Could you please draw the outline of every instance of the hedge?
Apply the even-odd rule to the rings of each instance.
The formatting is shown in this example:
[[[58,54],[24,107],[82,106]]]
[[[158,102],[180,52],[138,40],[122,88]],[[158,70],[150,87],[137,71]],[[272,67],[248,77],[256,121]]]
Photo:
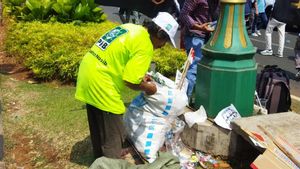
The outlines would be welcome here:
[[[101,35],[116,25],[116,23],[107,21],[100,23],[84,23],[76,24],[72,23],[64,24],[56,22],[54,23],[43,23],[35,21],[36,22],[20,22],[11,24],[8,30],[5,45],[7,53],[12,56],[17,57],[18,61],[33,71],[35,78],[48,81],[56,79],[60,80],[64,82],[75,81],[80,62],[83,56]],[[163,48],[155,51],[155,54],[153,60],[156,62],[158,71],[167,76],[173,76],[178,68],[182,66],[186,56],[185,52],[173,48],[169,45],[167,45]]]

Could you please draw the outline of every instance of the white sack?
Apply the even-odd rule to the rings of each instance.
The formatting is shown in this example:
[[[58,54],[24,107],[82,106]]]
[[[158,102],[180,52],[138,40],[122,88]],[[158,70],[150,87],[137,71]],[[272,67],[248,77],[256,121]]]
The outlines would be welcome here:
[[[166,119],[154,116],[154,115],[148,112],[144,111],[140,111],[137,109],[132,108],[130,112],[128,111],[125,116],[125,126],[128,133],[129,138],[133,141],[134,145],[140,153],[141,153],[146,157],[149,162],[153,162],[156,158],[156,154],[165,141],[165,134],[169,129],[170,131],[170,126]]]
[[[183,112],[184,107],[188,104],[188,100],[185,92],[180,91],[175,88],[175,83],[169,79],[166,78],[161,75],[156,73],[155,79],[157,83],[157,92],[153,95],[147,95],[143,93],[136,97],[129,106],[125,114],[124,119],[127,132],[129,137],[134,144],[138,151],[145,155],[149,162],[151,162],[155,160],[157,152],[163,144],[165,140],[165,136],[166,132],[170,130],[170,125],[178,115]]]

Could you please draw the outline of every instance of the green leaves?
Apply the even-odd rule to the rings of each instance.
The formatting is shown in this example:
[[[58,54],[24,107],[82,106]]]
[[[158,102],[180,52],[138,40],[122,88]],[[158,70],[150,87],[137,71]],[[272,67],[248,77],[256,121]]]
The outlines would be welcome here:
[[[7,11],[16,18],[20,20],[30,21],[37,20],[45,22],[49,21],[53,22],[54,21],[59,21],[64,23],[67,22],[71,22],[75,20],[85,21],[100,22],[105,21],[106,17],[103,13],[101,8],[97,7],[98,5],[94,3],[94,0],[36,0],[8,0],[7,7]]]
[[[50,15],[50,11],[52,7],[53,4],[55,3],[54,0],[26,0],[26,7],[31,11],[28,15],[26,19],[29,20],[39,20],[43,21],[48,19]]]
[[[156,64],[156,71],[157,71],[168,77],[173,76],[175,76],[176,72],[176,70],[181,68],[183,65],[185,61],[187,56],[184,50],[174,49],[172,45],[168,44],[163,47],[164,48],[157,49],[154,51],[154,55],[153,60]]]
[[[93,0],[82,0],[81,3],[79,3],[75,10],[73,17],[74,19],[79,20],[86,20],[96,22],[100,22],[105,20],[106,16],[104,16],[101,8],[97,7]]]
[[[96,23],[81,23],[79,27],[73,24],[75,23],[43,23],[36,21],[32,22],[21,22],[10,25],[10,28],[7,33],[7,37],[5,41],[5,49],[8,55],[16,57],[19,63],[23,64],[34,72],[36,78],[44,80],[50,80],[57,79],[66,82],[75,81],[76,79],[80,61],[85,54],[95,42],[100,35],[105,33],[110,29],[116,26],[115,23],[108,22],[104,22],[100,24]]]
[[[78,0],[57,0],[57,2],[53,5],[52,9],[56,12],[58,20],[58,21],[62,22],[66,22],[74,20],[71,18],[73,14],[73,12],[75,8],[79,2]]]

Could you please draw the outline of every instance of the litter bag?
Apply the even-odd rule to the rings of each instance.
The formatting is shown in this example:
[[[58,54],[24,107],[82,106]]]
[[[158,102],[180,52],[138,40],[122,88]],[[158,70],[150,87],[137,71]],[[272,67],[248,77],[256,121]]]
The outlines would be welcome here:
[[[176,89],[174,82],[164,77],[160,74],[156,73],[154,78],[156,82],[157,92],[153,95],[147,95],[143,93],[143,92],[134,99],[127,109],[127,111],[124,116],[124,120],[126,129],[129,137],[134,144],[138,151],[142,153],[147,158],[149,162],[153,162],[156,158],[156,154],[163,144],[165,140],[165,135],[171,128],[171,124],[177,116],[178,116],[182,113],[184,108],[187,104],[188,100],[185,92],[180,90]]]

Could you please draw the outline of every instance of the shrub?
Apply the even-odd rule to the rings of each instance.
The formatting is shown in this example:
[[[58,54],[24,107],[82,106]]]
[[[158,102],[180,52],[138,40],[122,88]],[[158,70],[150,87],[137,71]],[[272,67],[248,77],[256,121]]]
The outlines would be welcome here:
[[[106,15],[102,11],[102,10],[98,5],[94,3],[94,0],[5,0],[6,12],[11,15],[16,17],[16,19],[26,21],[30,21],[37,20],[46,22],[50,20],[53,21],[67,22],[71,22],[75,20],[97,22],[101,22],[106,19]]]
[[[36,78],[43,80],[50,80],[57,79],[65,82],[68,81],[75,81],[80,62],[85,53],[86,53],[99,37],[107,31],[117,25],[116,24],[108,21],[100,24],[94,23],[86,23],[76,24],[70,23],[66,24],[58,23],[43,23],[37,21],[33,22],[26,22],[12,23],[7,33],[7,38],[5,44],[6,50],[8,54],[17,58],[19,62],[24,64],[28,68],[32,70]],[[166,76],[174,76],[177,69],[181,67],[186,58],[185,52],[175,49],[171,45],[167,45],[161,49],[155,50],[153,60],[157,65],[157,70]]]
[[[157,50],[155,50],[153,60],[156,64],[156,70],[164,75],[168,77],[173,76],[176,74],[176,70],[181,68],[183,65],[187,57],[186,53],[183,51],[178,49],[174,49],[169,43],[162,48]]]
[[[75,80],[77,75],[78,66],[82,58],[87,51],[95,42],[99,37],[107,31],[115,26],[117,24],[110,22],[104,22],[100,24],[94,23],[83,23],[79,25],[75,25],[72,23],[67,24],[55,23],[42,23],[35,21],[37,22],[21,22],[12,24],[7,33],[7,38],[5,44],[6,50],[9,55],[16,56],[20,62],[30,69],[32,69],[36,77],[37,78],[45,80],[59,79],[65,81]]]

